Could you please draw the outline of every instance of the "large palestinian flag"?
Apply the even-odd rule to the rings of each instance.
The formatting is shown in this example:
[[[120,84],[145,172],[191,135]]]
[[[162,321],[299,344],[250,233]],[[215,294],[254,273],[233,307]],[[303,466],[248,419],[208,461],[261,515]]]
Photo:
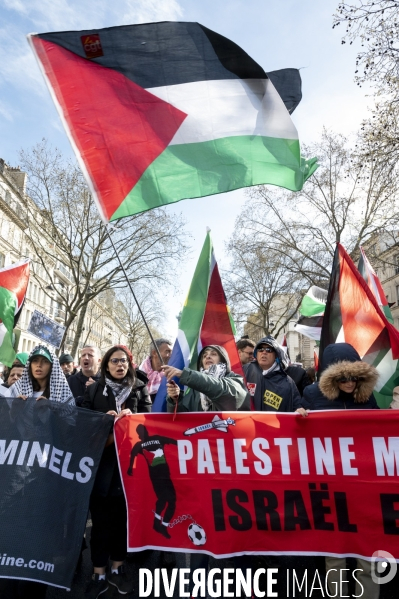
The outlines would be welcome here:
[[[375,366],[380,374],[375,390],[375,395],[380,408],[388,408],[392,400],[393,388],[399,384],[399,332],[387,319],[370,288],[341,244],[337,244],[324,316],[319,355],[321,363],[323,350],[329,343],[344,342],[349,343],[356,349],[363,360]]]
[[[298,191],[317,167],[315,159],[306,161],[301,158],[297,132],[289,114],[301,100],[301,83],[298,69],[287,69],[268,73],[233,42],[197,23],[183,22],[161,22],[96,30],[35,34],[28,36],[64,125],[104,220],[113,220],[184,199],[205,196],[244,187],[267,183]]]
[[[209,230],[208,231],[182,312],[179,324],[178,335],[168,364],[180,369],[188,367],[197,371],[197,364],[198,356],[202,348],[208,345],[220,345],[226,350],[229,356],[232,371],[243,375],[242,368],[237,349],[233,332],[234,327],[227,304],[222,284]],[[164,378],[154,401],[153,411],[166,411],[166,386]]]
[[[0,362],[11,367],[16,355],[13,345],[13,330],[16,325],[21,314],[29,280],[29,260],[24,260],[1,269],[0,270]]]

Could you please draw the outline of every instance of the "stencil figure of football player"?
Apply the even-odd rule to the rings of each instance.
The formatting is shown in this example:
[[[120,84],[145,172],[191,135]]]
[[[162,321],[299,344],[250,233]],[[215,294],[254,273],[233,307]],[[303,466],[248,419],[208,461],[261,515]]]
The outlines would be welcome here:
[[[171,538],[168,528],[176,507],[176,492],[170,476],[170,471],[164,453],[164,444],[170,444],[177,445],[177,440],[159,435],[150,435],[143,424],[139,424],[136,429],[140,441],[135,444],[131,450],[129,467],[127,473],[129,476],[133,476],[133,466],[135,458],[139,454],[143,455],[147,463],[150,479],[157,498],[155,506],[155,514],[153,528],[167,539]]]

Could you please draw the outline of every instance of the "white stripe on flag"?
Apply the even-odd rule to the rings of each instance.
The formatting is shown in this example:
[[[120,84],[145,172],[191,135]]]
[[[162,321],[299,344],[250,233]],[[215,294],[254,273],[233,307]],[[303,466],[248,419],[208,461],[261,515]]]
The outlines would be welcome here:
[[[188,115],[176,133],[169,145],[187,144],[234,136],[256,135],[277,138],[297,140],[298,136],[297,131],[285,106],[278,93],[270,80],[256,79],[245,80],[237,79],[230,80],[202,81],[147,89],[149,92],[178,108]]]

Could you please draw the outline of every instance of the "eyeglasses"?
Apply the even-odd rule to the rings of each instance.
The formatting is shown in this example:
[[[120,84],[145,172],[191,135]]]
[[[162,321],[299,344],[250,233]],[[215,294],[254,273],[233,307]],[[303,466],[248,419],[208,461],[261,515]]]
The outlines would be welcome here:
[[[121,358],[110,358],[109,362],[115,365],[119,364],[117,363],[126,364],[128,361],[129,360],[125,357]]]
[[[273,348],[269,347],[259,347],[257,351],[261,353],[265,352],[268,353],[275,353]]]
[[[356,382],[363,380],[362,378],[355,376],[351,376],[353,377],[341,377],[337,379],[338,384],[339,383]]]

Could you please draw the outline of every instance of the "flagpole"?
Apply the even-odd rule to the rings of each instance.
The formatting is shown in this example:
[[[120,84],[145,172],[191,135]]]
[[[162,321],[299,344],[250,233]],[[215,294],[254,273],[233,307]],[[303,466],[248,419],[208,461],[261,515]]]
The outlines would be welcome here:
[[[110,224],[107,224],[106,229],[107,233],[115,254],[125,277],[127,283],[130,289],[130,291],[133,297],[141,316],[146,327],[151,340],[160,361],[163,366],[164,362],[162,358],[158,347],[155,341],[151,331],[143,313],[139,303],[136,296],[134,292],[130,281],[115,246],[109,231]]]

